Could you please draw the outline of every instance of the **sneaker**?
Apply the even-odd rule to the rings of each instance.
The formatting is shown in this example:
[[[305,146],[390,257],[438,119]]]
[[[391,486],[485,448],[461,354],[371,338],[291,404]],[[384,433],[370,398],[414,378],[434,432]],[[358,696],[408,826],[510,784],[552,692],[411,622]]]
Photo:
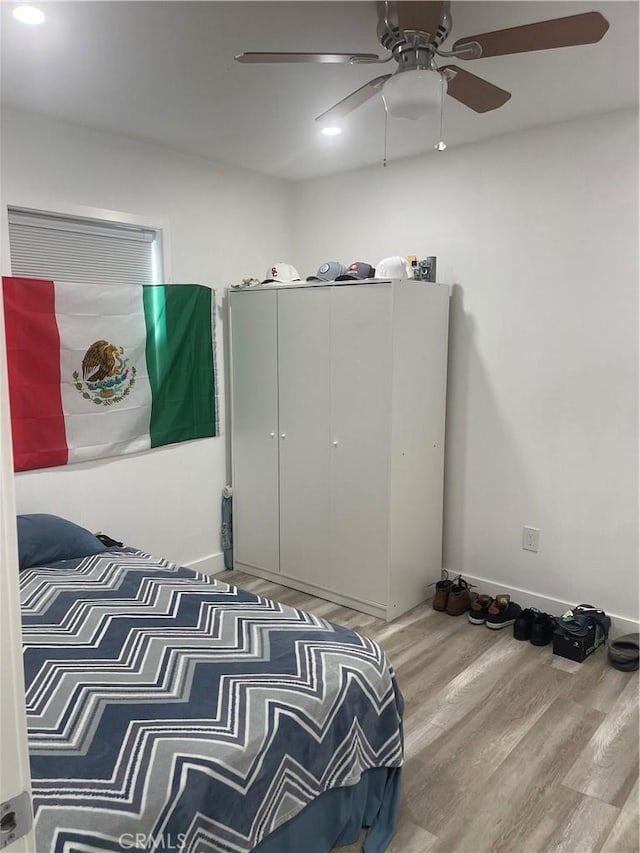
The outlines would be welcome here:
[[[554,632],[556,628],[556,622],[553,617],[546,613],[536,613],[531,629],[530,636],[530,643],[537,646],[543,646],[548,644],[552,641]]]
[[[486,620],[489,608],[494,601],[493,597],[485,594],[481,594],[472,602],[468,617],[469,623],[477,625],[484,624]]]
[[[447,571],[443,569],[441,580],[435,583],[435,592],[433,600],[433,609],[439,611],[446,611],[449,593],[453,581],[449,579]]]
[[[489,608],[485,624],[487,628],[496,629],[501,629],[513,625],[520,614],[522,609],[517,603],[511,602],[509,594],[498,594]]]
[[[471,585],[460,576],[453,581],[450,588],[447,602],[446,611],[449,615],[458,616],[468,611],[471,606],[471,596],[470,591]]]
[[[525,608],[517,617],[513,627],[513,635],[516,640],[527,641],[531,639],[531,632],[535,617],[538,615],[539,611],[534,608]]]

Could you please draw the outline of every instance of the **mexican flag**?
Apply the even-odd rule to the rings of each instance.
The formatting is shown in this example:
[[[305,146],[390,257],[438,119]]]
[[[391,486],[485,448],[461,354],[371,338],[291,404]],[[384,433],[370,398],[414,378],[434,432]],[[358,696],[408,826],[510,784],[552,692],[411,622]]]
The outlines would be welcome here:
[[[210,288],[193,284],[145,286],[77,284],[4,276],[3,289],[9,387],[15,471],[42,468],[136,452],[171,443],[217,435],[217,415],[215,373],[215,299]]]

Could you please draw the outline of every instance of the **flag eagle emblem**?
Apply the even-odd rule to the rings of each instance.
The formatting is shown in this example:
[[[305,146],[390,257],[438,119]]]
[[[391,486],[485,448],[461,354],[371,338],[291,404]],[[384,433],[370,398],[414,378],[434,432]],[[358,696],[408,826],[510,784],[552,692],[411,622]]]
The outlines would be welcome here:
[[[128,359],[124,357],[124,349],[104,340],[100,340],[91,344],[84,355],[82,363],[82,379],[78,371],[73,371],[74,386],[84,398],[96,404],[109,406],[122,401],[130,392],[132,387],[135,383],[135,376],[136,370],[134,366],[129,367]]]

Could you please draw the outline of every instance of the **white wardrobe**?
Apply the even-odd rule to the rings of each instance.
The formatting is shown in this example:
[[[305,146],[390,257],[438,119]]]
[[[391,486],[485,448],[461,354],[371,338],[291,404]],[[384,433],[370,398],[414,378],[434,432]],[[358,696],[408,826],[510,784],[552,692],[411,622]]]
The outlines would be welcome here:
[[[230,297],[234,568],[391,620],[428,597],[428,584],[440,578],[449,286],[413,281],[374,281],[366,283],[301,284],[232,291]]]

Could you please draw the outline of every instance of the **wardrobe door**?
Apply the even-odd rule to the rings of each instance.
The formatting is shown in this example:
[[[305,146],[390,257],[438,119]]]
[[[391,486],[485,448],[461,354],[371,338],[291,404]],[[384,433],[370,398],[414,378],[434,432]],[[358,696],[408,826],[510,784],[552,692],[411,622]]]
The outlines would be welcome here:
[[[283,574],[322,586],[328,586],[329,510],[329,413],[330,409],[329,322],[330,288],[314,287],[278,290],[278,334],[280,457],[280,569]]]
[[[334,286],[331,296],[331,386],[332,390],[331,514],[330,538],[331,544],[331,573],[340,592],[375,603],[385,604],[387,600],[389,458],[391,407],[391,289],[386,285]]]
[[[231,294],[232,423],[233,467],[234,560],[238,562],[275,572],[279,570],[278,453],[277,312],[276,291]]]

